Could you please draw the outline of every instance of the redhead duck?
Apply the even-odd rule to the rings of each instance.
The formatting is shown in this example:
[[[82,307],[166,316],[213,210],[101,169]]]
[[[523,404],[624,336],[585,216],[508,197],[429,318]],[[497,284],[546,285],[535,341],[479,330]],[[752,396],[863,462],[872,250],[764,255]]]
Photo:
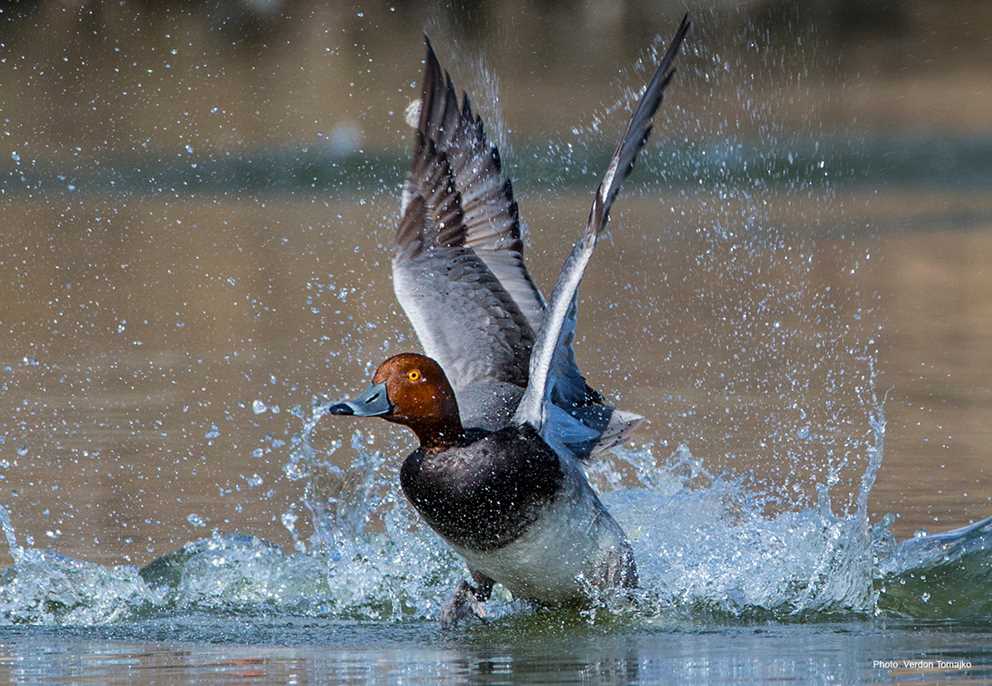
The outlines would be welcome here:
[[[579,373],[572,351],[578,286],[597,241],[608,223],[610,209],[650,132],[651,122],[674,71],[672,65],[691,23],[685,17],[641,97],[595,194],[584,233],[570,252],[547,304],[524,268],[518,214],[509,180],[503,178],[497,149],[487,141],[466,94],[460,108],[449,76],[443,74],[428,40],[422,97],[411,110],[418,120],[413,168],[405,185],[393,267],[395,291],[428,355],[405,353],[388,358],[377,368],[370,387],[358,397],[328,406],[328,414],[383,418],[410,428],[421,444],[403,463],[400,476],[403,493],[428,524],[465,560],[476,585],[462,581],[440,615],[445,626],[471,613],[479,615],[496,581],[519,597],[550,605],[582,600],[591,589],[636,587],[636,566],[627,537],[590,487],[579,461],[618,443],[640,417],[609,408]]]

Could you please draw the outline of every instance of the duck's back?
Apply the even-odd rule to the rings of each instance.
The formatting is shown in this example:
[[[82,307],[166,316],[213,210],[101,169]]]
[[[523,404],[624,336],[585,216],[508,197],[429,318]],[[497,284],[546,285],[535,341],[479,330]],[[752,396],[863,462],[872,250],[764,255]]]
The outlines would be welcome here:
[[[468,444],[432,455],[419,450],[408,456],[401,470],[401,484],[405,494],[427,522],[465,558],[470,568],[503,584],[516,596],[553,604],[582,597],[590,586],[612,587],[637,585],[632,553],[621,528],[603,507],[576,464],[561,459],[532,427],[514,425],[495,432],[473,431]]]
[[[471,384],[456,391],[462,422],[465,427],[483,429],[489,432],[495,432],[510,425],[514,413],[524,392],[524,387],[496,380]]]

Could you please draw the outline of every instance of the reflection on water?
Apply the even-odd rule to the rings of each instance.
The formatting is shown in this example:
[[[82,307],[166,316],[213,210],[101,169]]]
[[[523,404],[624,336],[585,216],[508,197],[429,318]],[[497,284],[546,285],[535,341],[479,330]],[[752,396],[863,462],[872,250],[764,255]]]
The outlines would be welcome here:
[[[179,625],[149,623],[129,626],[130,640],[88,631],[55,635],[30,631],[6,637],[0,645],[0,677],[11,683],[231,683],[268,682],[294,684],[323,683],[563,683],[648,684],[654,683],[747,684],[772,681],[855,684],[880,682],[942,683],[951,678],[980,682],[992,677],[992,659],[988,633],[867,624],[761,625],[736,627],[684,625],[636,631],[572,627],[567,633],[549,629],[529,636],[525,627],[495,626],[455,637],[439,633],[433,625],[414,624],[383,631],[374,625],[295,621],[276,622],[254,621],[250,632],[242,626],[193,619]]]

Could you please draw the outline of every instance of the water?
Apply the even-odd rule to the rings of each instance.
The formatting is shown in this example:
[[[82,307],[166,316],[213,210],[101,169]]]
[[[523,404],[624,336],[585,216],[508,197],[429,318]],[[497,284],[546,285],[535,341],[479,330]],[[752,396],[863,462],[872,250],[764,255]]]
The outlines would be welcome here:
[[[588,681],[622,683],[670,680],[740,683],[786,678],[810,682],[868,682],[892,678],[936,683],[948,677],[992,677],[990,582],[992,578],[992,519],[953,532],[896,542],[884,522],[870,528],[864,511],[838,518],[827,501],[810,510],[767,515],[743,486],[710,474],[683,446],[659,465],[650,450],[620,452],[615,458],[645,479],[639,487],[610,491],[605,502],[630,534],[641,571],[641,587],[633,597],[600,596],[585,610],[539,610],[497,593],[487,622],[443,633],[432,620],[459,573],[457,562],[384,487],[371,477],[384,460],[356,433],[352,445],[361,457],[351,468],[360,485],[339,489],[320,529],[293,554],[249,535],[218,535],[192,543],[141,568],[79,562],[50,551],[20,547],[5,511],[0,515],[15,561],[0,579],[0,609],[5,622],[2,668],[17,680],[144,680],[168,669],[171,678],[194,681],[260,678],[282,681],[403,679],[414,683]],[[874,452],[862,485],[866,497],[883,455],[885,424],[881,406],[873,408]],[[295,461],[314,463],[307,431],[297,435]],[[370,526],[369,512],[385,506],[382,526]],[[305,427],[312,430],[320,416],[319,407]],[[617,473],[601,466],[598,477]]]
[[[622,627],[592,628],[560,621],[538,630],[520,623],[484,633],[472,632],[452,638],[429,625],[410,625],[384,631],[381,626],[347,623],[330,624],[308,620],[253,620],[251,627],[192,616],[182,621],[149,622],[128,626],[125,631],[9,632],[0,648],[0,675],[23,682],[96,680],[102,683],[144,682],[164,673],[172,683],[226,683],[247,681],[360,683],[402,680],[407,683],[650,683],[667,682],[744,684],[786,679],[806,683],[942,683],[951,678],[989,679],[991,657],[988,648],[988,633],[980,629],[909,626],[899,623],[726,626],[716,623],[702,625],[686,623],[636,629]],[[911,663],[906,666],[899,661],[940,654],[948,665]],[[893,668],[871,666],[874,658],[898,664]],[[971,662],[965,670],[955,666],[956,661]]]
[[[888,127],[912,108],[868,98],[887,126],[857,133],[827,120],[836,83],[815,68],[823,53],[805,38],[771,49],[759,20],[705,13],[656,132],[585,280],[576,351],[589,379],[618,403],[650,418],[636,443],[589,466],[590,477],[633,541],[643,584],[632,596],[598,595],[584,610],[538,610],[497,591],[486,622],[441,633],[433,619],[462,572],[461,563],[422,526],[398,491],[396,472],[410,438],[396,428],[320,417],[322,403],[359,388],[381,358],[417,344],[390,291],[388,247],[409,134],[401,120],[416,77],[414,24],[386,9],[357,12],[341,30],[323,8],[303,2],[275,40],[218,48],[214,38],[249,29],[236,21],[201,34],[208,12],[108,11],[62,55],[48,49],[56,15],[38,13],[0,47],[39,69],[0,60],[6,93],[0,184],[9,230],[0,235],[0,518],[10,562],[0,574],[0,675],[16,682],[311,681],[700,683],[991,680],[992,473],[989,469],[992,205],[986,196],[988,132],[941,110],[927,129]],[[659,41],[591,53],[574,40],[531,54],[484,40],[485,61],[437,16],[426,24],[501,140],[530,233],[528,265],[546,289],[587,211],[591,188]],[[499,16],[532,47],[556,39],[551,15],[535,20],[517,8]],[[931,80],[925,90],[950,100],[965,79]],[[598,85],[573,92],[577,66],[598,72]],[[103,31],[125,38],[109,52],[85,42]],[[842,97],[889,81],[867,71]],[[598,37],[609,16],[579,22]],[[131,40],[132,23],[157,27]]]

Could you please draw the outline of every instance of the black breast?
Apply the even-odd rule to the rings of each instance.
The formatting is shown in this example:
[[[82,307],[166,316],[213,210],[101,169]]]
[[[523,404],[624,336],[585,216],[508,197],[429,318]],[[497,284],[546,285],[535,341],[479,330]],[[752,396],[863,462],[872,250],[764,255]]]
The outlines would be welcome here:
[[[407,457],[401,469],[401,484],[405,495],[433,529],[454,544],[477,550],[492,550],[512,542],[536,519],[542,506],[553,500],[561,485],[563,476],[558,457],[532,427],[511,426],[492,433],[475,430],[470,438],[478,438],[467,445],[433,455],[418,450]]]

